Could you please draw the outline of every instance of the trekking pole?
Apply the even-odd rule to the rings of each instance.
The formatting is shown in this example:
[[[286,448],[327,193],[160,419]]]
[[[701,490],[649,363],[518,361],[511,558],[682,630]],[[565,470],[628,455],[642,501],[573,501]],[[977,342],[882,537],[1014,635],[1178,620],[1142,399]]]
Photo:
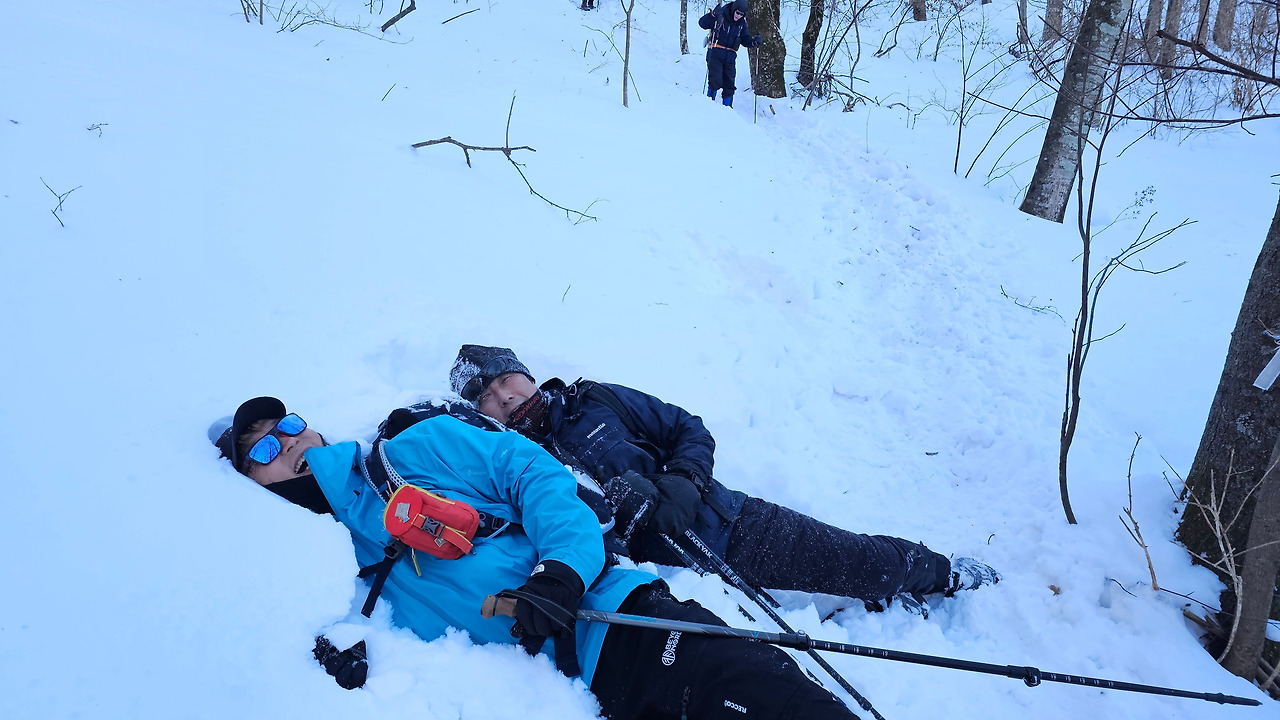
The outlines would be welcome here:
[[[703,577],[714,573],[706,568],[694,558],[681,546],[664,533],[659,535],[672,551],[677,554],[682,562],[688,567]],[[739,611],[749,622],[756,622],[756,619],[740,604],[736,604]],[[727,589],[724,589],[725,595],[729,595]]]
[[[1031,666],[1000,665],[813,639],[804,633],[777,633],[602,611],[579,610],[576,615],[579,620],[697,634],[714,637],[736,638],[802,650],[818,650],[996,675],[1022,680],[1030,688],[1046,681],[1123,691],[1197,699],[1232,705],[1259,706],[1262,701],[1217,693],[1206,693],[1043,671]],[[514,616],[516,601],[512,598],[489,595],[482,606],[482,617],[490,618],[496,615]]]
[[[766,614],[775,622],[784,633],[796,633],[773,608],[781,607],[779,603],[763,589],[758,592],[747,583],[720,557],[690,530],[686,530],[684,535],[712,565],[712,569],[729,583],[737,588],[763,609]],[[866,698],[862,695],[823,658],[812,650],[807,650],[807,654],[847,692],[862,709],[870,713],[877,720],[885,720]],[[662,537],[672,546],[679,547],[678,543],[664,534]]]

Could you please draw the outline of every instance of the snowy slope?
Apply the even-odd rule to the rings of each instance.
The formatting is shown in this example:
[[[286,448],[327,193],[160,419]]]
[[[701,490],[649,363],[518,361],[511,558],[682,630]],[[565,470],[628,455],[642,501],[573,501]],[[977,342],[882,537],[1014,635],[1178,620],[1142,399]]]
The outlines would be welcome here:
[[[820,625],[831,599],[788,595],[788,622],[824,639],[1254,697],[1262,694],[1213,663],[1181,616],[1183,598],[1151,591],[1144,557],[1117,522],[1135,431],[1145,436],[1133,465],[1134,509],[1150,542],[1161,585],[1214,604],[1220,584],[1169,542],[1176,520],[1162,455],[1181,473],[1191,462],[1248,274],[1272,216],[1280,135],[1274,127],[1144,141],[1107,165],[1100,214],[1117,215],[1142,188],[1156,184],[1157,225],[1198,220],[1157,248],[1150,265],[1189,264],[1166,276],[1119,276],[1106,291],[1100,327],[1127,326],[1091,355],[1080,433],[1070,459],[1077,527],[1066,526],[1057,495],[1057,435],[1080,249],[1073,231],[1016,212],[1016,187],[951,174],[956,130],[941,112],[875,106],[800,108],[799,101],[740,98],[732,111],[699,96],[705,63],[677,52],[678,1],[637,2],[631,107],[621,107],[620,9],[582,14],[574,1],[422,3],[383,40],[322,25],[287,33],[243,21],[236,3],[70,3],[7,8],[0,32],[0,302],[7,318],[0,388],[0,454],[8,458],[0,559],[0,717],[592,718],[596,707],[586,688],[512,648],[475,647],[461,634],[426,643],[391,625],[385,607],[369,623],[351,621],[364,595],[344,529],[266,494],[217,460],[204,429],[251,395],[276,394],[331,439],[366,437],[393,406],[447,390],[447,369],[464,341],[511,346],[540,378],[584,376],[637,386],[702,415],[719,444],[717,475],[727,484],[859,531],[904,535],[948,554],[979,556],[1004,571],[1001,585],[939,604],[930,618],[849,610]],[[829,658],[891,720],[977,712],[989,717],[1265,717],[1275,711],[1045,685],[848,657]],[[954,92],[955,62],[917,63],[905,49],[859,68],[875,98]],[[364,691],[341,691],[311,660],[311,638],[325,628],[340,642],[368,637],[372,672]],[[578,224],[534,195],[502,155],[409,144],[447,136],[472,145],[501,145],[508,136],[532,185],[553,202],[596,217]],[[677,593],[736,619],[717,582],[664,569]],[[375,25],[385,19],[352,2],[332,6],[341,18]],[[1098,242],[1124,246],[1142,219],[1122,221]],[[972,7],[1009,33],[1010,5]],[[793,53],[804,18],[783,18]],[[977,139],[999,116],[982,116],[968,132]],[[1038,135],[1012,151],[1033,158]]]

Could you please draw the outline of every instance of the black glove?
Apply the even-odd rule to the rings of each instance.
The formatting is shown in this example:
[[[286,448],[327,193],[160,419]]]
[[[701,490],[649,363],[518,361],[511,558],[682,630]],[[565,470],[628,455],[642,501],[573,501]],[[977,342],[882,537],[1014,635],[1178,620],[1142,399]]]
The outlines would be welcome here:
[[[556,637],[555,656],[557,668],[566,675],[572,677],[579,674],[575,644],[576,615],[585,586],[578,574],[566,564],[553,560],[544,560],[537,565],[527,582],[516,590],[503,590],[497,595],[516,599],[515,616],[517,621],[510,634],[520,638],[519,644],[532,656],[538,653],[548,637]]]
[[[762,41],[762,37],[759,33],[753,36],[754,46],[759,46]]]
[[[658,532],[675,537],[683,535],[692,523],[696,515],[701,495],[694,482],[684,475],[674,474],[649,475],[648,477],[657,489],[659,497],[649,525]]]
[[[709,488],[706,475],[700,466],[691,461],[683,459],[676,459],[666,464],[663,470],[663,474],[675,474],[682,475],[690,479],[700,492],[705,494]]]
[[[560,561],[546,560],[537,565],[527,582],[515,591],[506,590],[498,594],[516,598],[515,615],[519,631],[513,628],[512,634],[521,637],[521,645],[531,654],[536,654],[547,637],[552,637],[573,631],[581,596],[585,590],[583,582],[572,568]]]
[[[361,640],[347,650],[339,651],[326,636],[320,635],[316,639],[313,655],[329,675],[333,676],[338,685],[349,690],[362,687],[366,681],[368,668],[365,640]]]
[[[604,494],[614,508],[615,528],[624,544],[629,544],[633,532],[637,529],[645,527],[651,520],[659,499],[659,492],[653,482],[636,472],[629,470],[621,476],[612,478],[603,485]]]

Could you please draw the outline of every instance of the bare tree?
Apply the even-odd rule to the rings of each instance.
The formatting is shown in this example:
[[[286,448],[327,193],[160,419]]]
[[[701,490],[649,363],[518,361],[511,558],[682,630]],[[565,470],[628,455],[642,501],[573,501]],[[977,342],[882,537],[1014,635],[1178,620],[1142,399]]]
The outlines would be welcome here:
[[[1067,64],[1036,168],[1020,210],[1058,223],[1062,221],[1095,113],[1100,105],[1103,91],[1120,38],[1131,11],[1133,0],[1091,0]]]
[[[1213,32],[1213,40],[1216,45],[1226,50],[1230,50],[1232,43],[1232,32],[1235,26],[1237,9],[1237,0],[1220,0],[1215,20]]]
[[[1216,475],[1225,467],[1232,467],[1242,480],[1222,489],[1220,503],[1228,515],[1240,515],[1244,520],[1229,527],[1225,541],[1216,537],[1214,526],[1200,514],[1186,512],[1179,525],[1177,537],[1194,556],[1209,565],[1224,560],[1222,547],[1255,548],[1249,539],[1250,525],[1259,521],[1255,508],[1248,507],[1249,494],[1267,469],[1273,449],[1280,440],[1280,386],[1265,391],[1253,384],[1275,353],[1280,322],[1280,209],[1279,205],[1249,281],[1232,335],[1221,376],[1198,449],[1187,478],[1188,492],[1202,497],[1212,493]],[[1268,596],[1274,591],[1276,576],[1273,568],[1270,580],[1261,582]],[[1223,597],[1223,609],[1241,605],[1241,597]],[[1250,642],[1242,636],[1233,642]],[[1245,587],[1245,596],[1254,589]]]
[[[623,0],[619,0],[621,6],[625,14],[625,49],[623,57],[623,80],[622,85],[623,103],[624,107],[628,107],[628,92],[629,60],[631,40],[632,14],[636,0],[630,0],[630,5],[626,4]]]
[[[685,55],[689,54],[687,35],[688,0],[681,0],[680,5],[680,30],[679,34],[681,55]]]
[[[1030,40],[1028,22],[1028,4],[1027,0],[1017,0],[1018,25],[1017,30],[1017,41],[1020,53],[1030,46]]]
[[[1197,15],[1197,23],[1195,35],[1195,42],[1198,44],[1204,44],[1208,33],[1210,12],[1210,0],[1198,0]]]
[[[749,49],[753,93],[758,97],[782,98],[786,96],[786,82],[784,74],[784,65],[786,57],[786,47],[779,28],[780,0],[750,0],[749,9],[749,26],[751,31],[762,36],[762,42],[759,47]]]
[[[1160,28],[1163,17],[1164,0],[1149,0],[1147,12],[1144,23],[1144,32],[1143,36],[1144,44],[1150,58],[1155,60],[1156,54],[1156,35]]]
[[[1273,450],[1256,495],[1257,499],[1249,532],[1241,578],[1235,625],[1236,634],[1222,663],[1232,673],[1251,680],[1255,677],[1266,639],[1266,626],[1272,605],[1273,591],[1280,568],[1280,441]],[[1280,226],[1280,207],[1278,207],[1275,226]]]
[[[1044,25],[1041,37],[1041,43],[1053,43],[1063,36],[1063,20],[1064,0],[1048,0],[1044,20]]]
[[[911,6],[913,13],[913,21],[924,21],[928,19],[927,12],[926,0],[911,0]],[[1061,0],[1056,0],[1057,2],[1061,3]]]
[[[1178,37],[1181,29],[1181,18],[1184,0],[1169,0],[1167,5],[1164,26],[1164,32],[1174,38]],[[1160,75],[1166,81],[1173,78],[1173,67],[1176,63],[1178,46],[1170,40],[1166,40],[1161,46],[1158,59],[1161,66]]]
[[[802,35],[799,70],[797,74],[797,82],[807,88],[812,82],[814,78],[814,71],[816,47],[824,19],[824,7],[827,0],[810,0],[810,10],[808,20]]]

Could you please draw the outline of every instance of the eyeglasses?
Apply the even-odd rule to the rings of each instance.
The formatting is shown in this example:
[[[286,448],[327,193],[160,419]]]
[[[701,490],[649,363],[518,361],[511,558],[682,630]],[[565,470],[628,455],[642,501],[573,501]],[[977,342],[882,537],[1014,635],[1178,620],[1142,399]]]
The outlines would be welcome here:
[[[479,373],[474,376],[464,385],[460,394],[464,399],[473,402],[493,379],[506,372],[510,365],[509,358],[503,357],[495,357],[480,368]]]
[[[282,452],[282,447],[277,435],[296,436],[307,428],[307,422],[297,415],[290,413],[283,418],[265,435],[255,443],[246,455],[247,459],[265,465],[273,461]]]

